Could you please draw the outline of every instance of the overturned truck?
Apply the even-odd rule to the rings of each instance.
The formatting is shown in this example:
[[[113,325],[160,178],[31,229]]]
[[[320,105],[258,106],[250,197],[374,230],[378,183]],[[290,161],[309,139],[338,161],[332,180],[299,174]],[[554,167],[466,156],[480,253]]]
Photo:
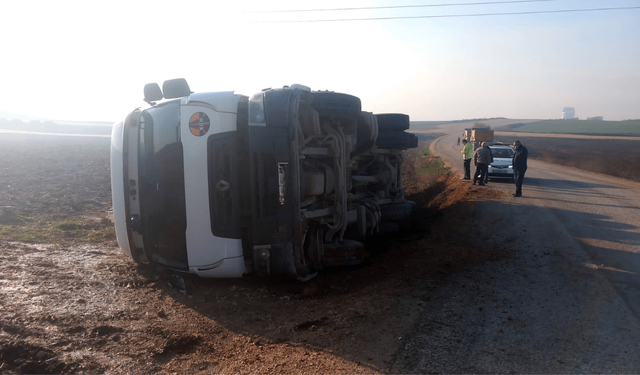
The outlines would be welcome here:
[[[301,84],[265,90],[249,97],[229,92],[193,93],[184,79],[165,81],[161,90],[158,84],[146,84],[144,91],[149,108],[133,110],[123,122],[114,124],[111,142],[111,173],[114,219],[119,248],[137,262],[152,263],[171,269],[207,277],[238,277],[248,273],[308,280],[325,267],[359,264],[365,258],[363,239],[371,234],[396,231],[411,215],[413,203],[405,199],[401,181],[403,150],[417,146],[417,137],[405,131],[409,128],[409,116],[402,114],[374,114],[362,111],[360,99],[350,95],[326,91],[312,91]]]

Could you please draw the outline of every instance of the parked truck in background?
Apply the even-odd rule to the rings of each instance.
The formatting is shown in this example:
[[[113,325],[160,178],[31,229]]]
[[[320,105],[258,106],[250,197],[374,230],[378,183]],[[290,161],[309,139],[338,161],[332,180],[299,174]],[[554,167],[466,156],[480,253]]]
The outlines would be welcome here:
[[[494,137],[494,131],[489,128],[483,128],[476,127],[470,128],[465,129],[463,134],[463,138],[473,143],[474,150],[480,147],[480,144],[485,141],[493,141]]]
[[[394,232],[410,217],[414,204],[405,199],[401,176],[404,149],[417,147],[417,136],[407,132],[410,117],[403,114],[378,114],[362,111],[360,99],[350,95],[326,91],[312,91],[301,84],[265,90],[248,97],[231,92],[192,93],[185,79],[176,79],[145,86],[144,91],[148,108],[134,110],[121,122],[114,125],[111,142],[111,176],[115,226],[119,248],[137,262],[150,262],[169,269],[210,277],[239,277],[248,272],[306,280],[325,267],[357,264],[365,260],[363,238],[381,232]]]

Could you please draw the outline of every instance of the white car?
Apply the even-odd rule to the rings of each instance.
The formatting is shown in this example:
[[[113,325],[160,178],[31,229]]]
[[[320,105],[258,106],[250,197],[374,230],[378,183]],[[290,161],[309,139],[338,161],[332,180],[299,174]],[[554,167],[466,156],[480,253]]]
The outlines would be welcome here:
[[[512,164],[514,153],[512,146],[503,144],[495,144],[489,146],[493,157],[493,162],[489,165],[488,172],[488,176],[491,178],[508,178],[513,180],[515,176]]]

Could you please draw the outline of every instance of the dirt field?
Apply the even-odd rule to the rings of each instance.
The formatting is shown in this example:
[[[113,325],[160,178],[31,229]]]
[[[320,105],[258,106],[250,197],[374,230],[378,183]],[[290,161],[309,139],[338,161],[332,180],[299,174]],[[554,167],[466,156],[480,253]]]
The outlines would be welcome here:
[[[470,247],[466,232],[455,229],[468,227],[473,201],[496,197],[497,191],[477,188],[456,178],[434,180],[429,174],[417,174],[425,162],[418,149],[408,154],[404,177],[405,188],[420,208],[414,231],[392,238],[374,238],[367,246],[371,256],[365,265],[349,269],[329,270],[307,283],[278,281],[251,276],[229,280],[186,279],[184,295],[175,286],[183,281],[171,273],[136,265],[117,250],[110,213],[109,138],[90,138],[4,134],[0,138],[0,356],[0,373],[59,373],[63,372],[132,373],[389,373],[397,361],[396,354],[404,336],[411,333],[420,314],[429,308],[430,298],[447,284],[449,277],[474,263],[509,257],[509,249]],[[520,138],[534,157],[575,166],[588,166],[637,173],[640,158],[626,157],[630,148],[637,154],[633,141],[585,141]]]
[[[417,149],[408,156],[404,184],[420,206],[415,230],[394,238],[376,238],[367,246],[371,257],[365,265],[349,269],[328,270],[307,283],[287,282],[254,277],[226,280],[186,279],[184,295],[175,286],[182,281],[171,273],[136,265],[117,250],[110,216],[109,139],[3,134],[0,138],[0,350],[0,372],[5,373],[275,373],[389,373],[404,334],[411,331],[422,310],[429,308],[430,297],[450,276],[470,264],[507,256],[503,249],[468,249],[466,238],[454,235],[452,228],[465,225],[472,200],[495,193],[463,184],[457,179],[435,181],[415,175],[413,166],[421,162]]]

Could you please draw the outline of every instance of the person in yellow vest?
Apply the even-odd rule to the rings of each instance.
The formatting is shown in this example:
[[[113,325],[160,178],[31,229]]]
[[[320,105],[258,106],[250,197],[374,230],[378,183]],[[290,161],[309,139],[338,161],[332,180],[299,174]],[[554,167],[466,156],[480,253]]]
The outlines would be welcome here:
[[[474,153],[472,144],[465,139],[463,139],[462,142],[464,146],[462,151],[461,152],[463,156],[464,166],[464,180],[470,180],[470,163],[473,157],[473,153]]]

